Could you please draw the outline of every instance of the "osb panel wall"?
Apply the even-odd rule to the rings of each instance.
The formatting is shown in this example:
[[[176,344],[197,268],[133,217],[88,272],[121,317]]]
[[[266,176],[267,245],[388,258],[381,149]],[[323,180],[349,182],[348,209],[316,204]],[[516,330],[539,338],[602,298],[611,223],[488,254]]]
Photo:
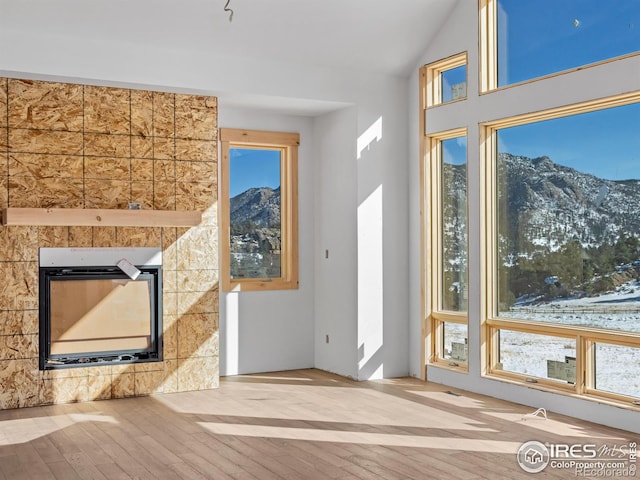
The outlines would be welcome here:
[[[203,224],[193,228],[57,227],[0,227],[0,409],[211,388],[218,385],[218,273],[216,207],[217,178],[217,105],[215,97],[210,97],[0,78],[0,207],[126,208],[129,202],[140,202],[145,209],[203,211]],[[38,371],[38,247],[108,247],[115,246],[161,247],[163,251],[163,288],[164,362],[133,365],[107,366]]]

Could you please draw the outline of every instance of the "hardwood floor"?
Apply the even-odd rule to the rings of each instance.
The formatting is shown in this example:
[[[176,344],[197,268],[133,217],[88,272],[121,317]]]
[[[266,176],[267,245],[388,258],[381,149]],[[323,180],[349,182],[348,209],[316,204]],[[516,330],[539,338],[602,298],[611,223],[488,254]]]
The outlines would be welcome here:
[[[204,391],[2,411],[0,415],[0,480],[43,479],[199,479],[274,480],[325,479],[348,480],[381,479],[532,479],[516,462],[516,451],[522,443],[531,440],[554,443],[592,443],[611,447],[637,441],[633,434],[550,413],[548,420],[523,416],[532,412],[531,408],[465,392],[452,392],[450,388],[408,378],[366,382],[356,382],[316,369],[222,378],[219,390]],[[575,478],[575,470],[548,468],[534,478]]]

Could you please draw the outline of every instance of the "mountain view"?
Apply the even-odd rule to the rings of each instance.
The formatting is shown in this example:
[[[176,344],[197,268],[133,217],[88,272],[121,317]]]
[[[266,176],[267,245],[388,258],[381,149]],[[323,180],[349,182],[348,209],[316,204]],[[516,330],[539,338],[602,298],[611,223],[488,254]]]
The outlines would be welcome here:
[[[498,250],[502,265],[499,273],[501,310],[508,309],[519,300],[528,298],[547,301],[560,297],[601,294],[640,277],[640,214],[637,207],[640,203],[640,180],[613,181],[600,178],[554,163],[549,157],[530,158],[501,152],[498,157],[498,198],[500,217],[498,221]],[[467,192],[463,166],[445,165],[445,173],[454,187],[447,190],[444,200],[445,218],[453,218],[452,212],[458,209],[458,192]],[[465,241],[466,225],[451,223],[444,226],[445,263],[453,272],[465,259],[447,257],[447,246]]]
[[[281,224],[281,195],[280,188],[259,187],[249,189],[230,199],[231,251],[231,274],[233,278],[271,278],[280,276]]]
[[[506,249],[512,254],[530,257],[537,252],[546,253],[545,246],[551,245],[551,250],[557,250],[571,241],[577,241],[584,249],[615,243],[622,232],[640,234],[640,218],[637,207],[640,196],[640,180],[615,181],[605,180],[555,163],[548,157],[530,158],[501,153],[499,157],[498,188],[504,195],[497,200],[509,206],[508,216],[505,220],[510,227],[509,231],[502,232],[507,243]],[[503,185],[508,185],[506,193]]]

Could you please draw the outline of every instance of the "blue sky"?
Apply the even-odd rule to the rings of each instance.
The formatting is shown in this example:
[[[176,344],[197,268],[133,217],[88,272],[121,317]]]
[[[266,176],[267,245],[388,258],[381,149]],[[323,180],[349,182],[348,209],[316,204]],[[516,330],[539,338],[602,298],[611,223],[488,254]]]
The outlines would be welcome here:
[[[443,163],[453,165],[461,165],[466,163],[467,159],[467,141],[466,137],[459,137],[442,141],[443,157]]]
[[[555,162],[601,178],[613,180],[640,179],[640,104],[634,104],[598,111],[500,130],[498,137],[499,151],[533,158],[546,155]]]
[[[640,50],[640,0],[537,0],[535,8],[531,8],[531,2],[523,0],[499,0],[498,42],[499,72],[499,84],[504,85],[530,79]],[[640,179],[640,105],[630,105],[611,109],[502,130],[499,135],[499,151],[532,157],[547,155],[555,162],[610,180]]]
[[[499,86],[509,84],[572,68],[640,50],[640,2],[636,0],[536,0],[534,9],[530,0],[499,0],[498,17],[498,30]]]
[[[467,80],[466,75],[466,64],[443,72],[441,77],[442,79],[442,89],[441,87],[442,95],[442,102],[452,101],[452,93],[451,86],[461,83],[466,83]]]
[[[247,148],[230,148],[230,196],[231,198],[253,187],[265,187],[276,188],[280,186],[280,150],[251,149]]]

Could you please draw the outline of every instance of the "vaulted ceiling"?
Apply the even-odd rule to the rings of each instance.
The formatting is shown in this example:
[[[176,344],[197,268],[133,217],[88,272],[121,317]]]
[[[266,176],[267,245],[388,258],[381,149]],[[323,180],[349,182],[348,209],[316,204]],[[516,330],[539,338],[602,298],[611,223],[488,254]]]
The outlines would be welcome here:
[[[31,35],[44,35],[81,40],[107,40],[120,43],[202,52],[204,60],[207,54],[224,55],[332,68],[358,69],[395,75],[408,75],[427,43],[438,31],[457,0],[231,0],[228,6],[234,10],[233,22],[229,22],[229,14],[224,11],[225,0],[0,0],[0,32],[17,29],[27,38]],[[3,54],[0,48],[0,69]]]

